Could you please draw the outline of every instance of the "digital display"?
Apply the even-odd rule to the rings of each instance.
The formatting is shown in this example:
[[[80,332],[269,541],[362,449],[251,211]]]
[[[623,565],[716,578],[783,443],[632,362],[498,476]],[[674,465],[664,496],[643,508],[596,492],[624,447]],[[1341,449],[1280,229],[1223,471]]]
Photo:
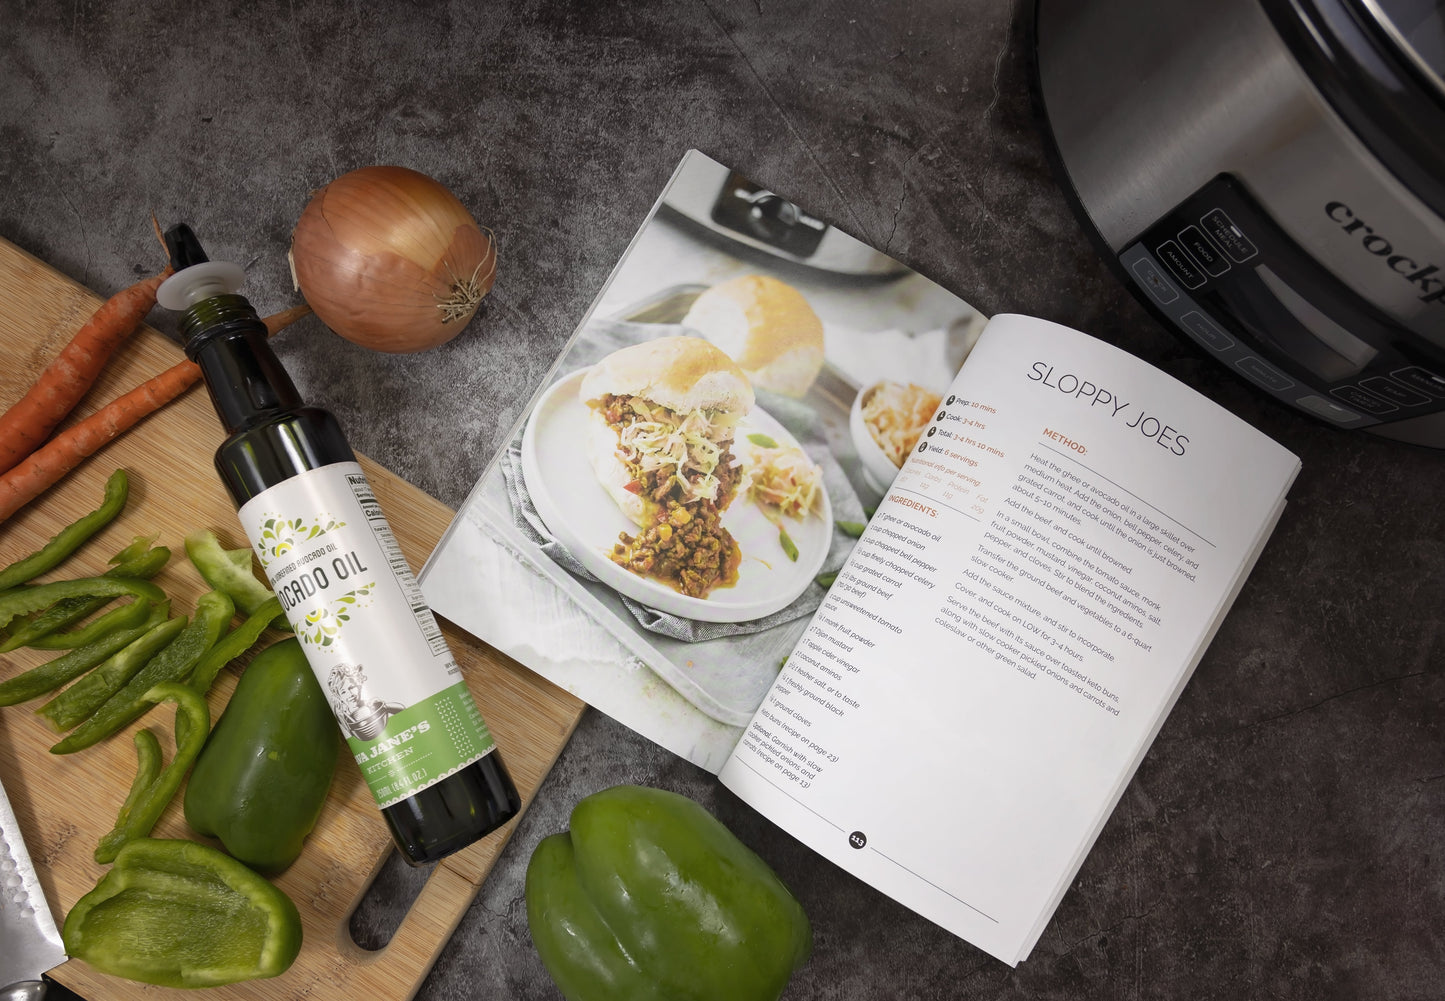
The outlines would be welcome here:
[[[1295,341],[1291,356],[1323,379],[1333,382],[1355,375],[1362,371],[1378,353],[1377,349],[1352,333],[1317,307],[1283,280],[1268,265],[1257,265],[1255,273],[1286,310],[1319,344],[1306,346],[1299,344],[1297,337],[1280,339]]]

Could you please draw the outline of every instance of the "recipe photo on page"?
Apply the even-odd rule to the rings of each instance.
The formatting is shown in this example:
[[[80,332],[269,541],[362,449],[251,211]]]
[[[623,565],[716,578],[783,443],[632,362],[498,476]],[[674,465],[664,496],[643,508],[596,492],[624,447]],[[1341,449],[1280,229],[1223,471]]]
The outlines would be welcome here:
[[[1045,321],[1005,314],[992,318],[721,774],[724,782],[760,812],[860,878],[1007,963],[1026,958],[1198,660],[1277,520],[1299,461],[1283,448],[1178,382],[1110,345]]]
[[[435,611],[620,722],[712,773],[721,769],[848,554],[986,319],[952,293],[695,150],[683,159],[497,456],[483,473],[418,578]],[[763,209],[795,221],[784,230],[754,225]]]

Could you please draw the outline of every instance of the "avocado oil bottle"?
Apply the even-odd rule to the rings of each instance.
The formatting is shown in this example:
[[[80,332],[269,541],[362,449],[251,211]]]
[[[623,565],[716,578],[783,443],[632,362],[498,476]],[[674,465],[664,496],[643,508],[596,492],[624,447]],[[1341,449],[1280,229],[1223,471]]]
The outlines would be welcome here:
[[[179,224],[165,234],[177,272],[160,287],[160,304],[183,313],[180,323],[187,356],[200,367],[215,409],[228,435],[214,456],[217,469],[237,508],[242,525],[327,697],[351,751],[404,857],[413,865],[433,862],[470,844],[517,815],[521,802],[472,695],[334,415],[305,404],[267,341],[267,329],[247,300],[235,292],[244,276],[238,265],[209,261],[189,228]]]

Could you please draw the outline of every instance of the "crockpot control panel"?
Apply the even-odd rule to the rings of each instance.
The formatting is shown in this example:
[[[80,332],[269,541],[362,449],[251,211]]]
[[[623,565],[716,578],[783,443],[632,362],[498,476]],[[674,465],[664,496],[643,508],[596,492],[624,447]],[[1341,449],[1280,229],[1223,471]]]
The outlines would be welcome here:
[[[1338,280],[1288,237],[1232,176],[1220,174],[1122,251],[1119,263],[1148,300],[1183,333],[1247,380],[1284,402],[1340,427],[1358,428],[1445,412],[1445,360]]]

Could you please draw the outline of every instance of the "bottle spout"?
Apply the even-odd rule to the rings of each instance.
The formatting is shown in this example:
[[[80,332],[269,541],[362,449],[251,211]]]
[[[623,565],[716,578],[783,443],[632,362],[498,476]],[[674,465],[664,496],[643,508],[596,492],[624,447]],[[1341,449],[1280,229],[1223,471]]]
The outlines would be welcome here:
[[[186,223],[177,223],[164,232],[164,241],[173,269],[178,272],[194,265],[208,262],[210,260],[192,229]]]
[[[183,311],[204,300],[236,292],[244,280],[244,271],[240,266],[230,262],[210,261],[198,239],[188,225],[179,222],[164,233],[165,241],[175,272],[158,288],[157,301],[169,310]]]

